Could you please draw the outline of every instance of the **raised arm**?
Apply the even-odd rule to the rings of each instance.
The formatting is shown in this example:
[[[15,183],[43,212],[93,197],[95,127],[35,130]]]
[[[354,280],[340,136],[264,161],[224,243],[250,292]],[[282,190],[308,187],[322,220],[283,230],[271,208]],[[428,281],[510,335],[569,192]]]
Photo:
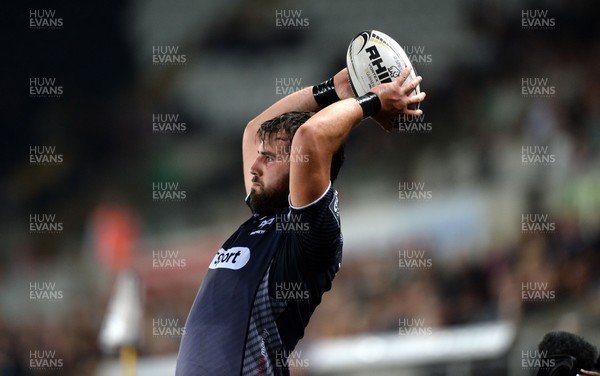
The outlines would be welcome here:
[[[290,195],[292,205],[299,207],[312,203],[324,193],[330,181],[330,169],[332,156],[344,142],[353,128],[366,116],[373,116],[381,124],[389,123],[388,119],[401,113],[412,115],[420,115],[423,111],[409,109],[408,105],[420,102],[426,97],[424,91],[417,95],[409,95],[421,81],[420,76],[406,85],[402,86],[410,72],[410,68],[406,68],[396,81],[379,85],[371,89],[372,93],[357,99],[345,99],[331,105],[320,111],[298,129],[292,141],[291,151],[290,180]]]
[[[298,111],[302,112],[305,111],[316,112],[321,109],[317,103],[313,95],[313,86],[295,92],[284,97],[268,108],[255,118],[248,123],[245,129],[242,142],[243,164],[244,182],[247,195],[252,185],[251,180],[250,168],[256,159],[259,142],[257,142],[256,134],[258,129],[262,123],[275,117],[287,112]],[[348,81],[347,69],[344,68],[334,76],[334,84],[337,95],[341,99],[352,98],[353,94]]]

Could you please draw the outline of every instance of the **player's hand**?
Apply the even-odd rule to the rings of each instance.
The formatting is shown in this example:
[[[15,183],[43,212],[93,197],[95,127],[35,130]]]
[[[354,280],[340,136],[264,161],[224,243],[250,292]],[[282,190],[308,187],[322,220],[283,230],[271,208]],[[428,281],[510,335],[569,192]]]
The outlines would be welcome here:
[[[347,68],[344,68],[335,75],[334,76],[334,84],[336,93],[341,100],[350,98],[354,98],[354,94],[349,81]]]
[[[592,371],[589,371],[582,369],[580,371],[583,375],[594,376],[600,376],[600,373]]]
[[[422,76],[418,76],[406,85],[403,85],[410,73],[411,68],[407,67],[402,72],[398,78],[394,81],[389,83],[384,83],[373,87],[370,91],[376,94],[380,100],[381,104],[381,108],[378,114],[372,117],[387,131],[393,130],[392,120],[400,114],[416,116],[422,115],[422,110],[416,109],[416,105],[424,100],[426,95],[424,91],[416,95],[410,95],[422,80]]]

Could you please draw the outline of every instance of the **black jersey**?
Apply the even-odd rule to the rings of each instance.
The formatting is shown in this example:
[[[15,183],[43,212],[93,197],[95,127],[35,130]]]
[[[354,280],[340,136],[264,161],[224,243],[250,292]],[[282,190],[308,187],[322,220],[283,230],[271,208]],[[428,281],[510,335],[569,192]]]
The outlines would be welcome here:
[[[178,355],[176,376],[204,375],[289,375],[288,358],[299,340],[303,337],[305,328],[324,292],[328,291],[341,263],[342,240],[339,217],[337,192],[330,186],[318,200],[304,207],[290,207],[268,217],[255,214],[238,229],[224,244],[213,259],[188,316]]]

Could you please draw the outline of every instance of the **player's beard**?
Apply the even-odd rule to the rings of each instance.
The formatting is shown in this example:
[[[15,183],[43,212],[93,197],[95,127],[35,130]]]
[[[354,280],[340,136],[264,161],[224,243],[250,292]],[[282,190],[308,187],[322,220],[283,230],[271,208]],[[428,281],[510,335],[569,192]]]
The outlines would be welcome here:
[[[255,188],[251,189],[249,197],[249,205],[253,212],[263,215],[271,215],[289,206],[288,201],[288,190],[283,187],[279,187],[279,189],[271,189],[263,188],[262,192],[258,193]]]

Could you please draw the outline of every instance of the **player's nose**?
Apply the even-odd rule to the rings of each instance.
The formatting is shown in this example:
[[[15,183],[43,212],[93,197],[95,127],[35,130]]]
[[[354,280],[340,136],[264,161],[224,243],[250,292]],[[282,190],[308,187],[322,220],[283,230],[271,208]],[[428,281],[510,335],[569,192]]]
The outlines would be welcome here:
[[[262,170],[260,166],[260,162],[259,159],[261,158],[256,158],[256,159],[252,165],[251,164],[250,171],[251,175],[255,176],[259,176],[262,175]]]

